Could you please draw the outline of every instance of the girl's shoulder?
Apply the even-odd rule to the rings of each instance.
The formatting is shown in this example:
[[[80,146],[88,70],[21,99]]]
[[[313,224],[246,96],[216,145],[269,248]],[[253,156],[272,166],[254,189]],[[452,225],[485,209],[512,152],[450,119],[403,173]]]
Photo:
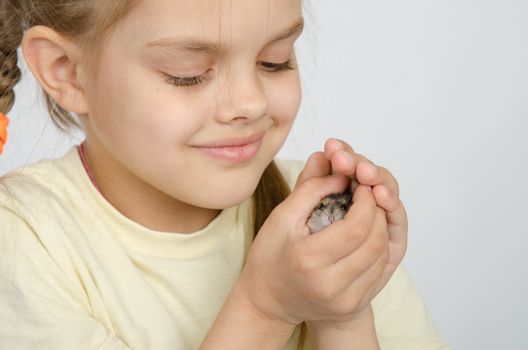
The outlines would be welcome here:
[[[62,157],[55,159],[44,159],[34,164],[16,169],[0,176],[0,208],[22,216],[34,215],[35,213],[42,212],[53,202],[55,202],[66,196],[68,191],[74,186],[72,176],[72,160],[75,155],[76,149],[72,148]]]

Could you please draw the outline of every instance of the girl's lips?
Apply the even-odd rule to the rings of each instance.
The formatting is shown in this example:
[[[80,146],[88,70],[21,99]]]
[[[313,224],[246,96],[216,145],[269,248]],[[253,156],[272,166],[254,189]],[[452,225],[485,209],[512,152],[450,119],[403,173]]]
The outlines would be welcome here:
[[[261,133],[256,133],[249,136],[240,138],[240,137],[227,138],[227,139],[210,142],[205,144],[195,145],[195,147],[202,147],[206,148],[219,147],[223,147],[240,146],[249,144],[254,142],[260,139],[264,136],[265,132],[259,132]]]
[[[250,143],[242,145],[232,146],[203,147],[194,147],[203,153],[213,158],[226,160],[232,162],[239,163],[247,161],[254,157],[258,152],[261,146],[263,137],[260,138]]]

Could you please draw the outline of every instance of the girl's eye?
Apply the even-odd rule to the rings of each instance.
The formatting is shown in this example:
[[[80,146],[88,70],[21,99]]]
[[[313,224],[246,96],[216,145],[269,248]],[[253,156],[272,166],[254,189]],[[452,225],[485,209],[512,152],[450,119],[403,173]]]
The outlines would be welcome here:
[[[187,87],[198,85],[205,81],[209,72],[210,71],[207,71],[203,74],[198,76],[184,77],[177,77],[173,76],[163,73],[164,76],[167,82],[171,84],[176,86]]]
[[[294,70],[295,68],[293,64],[291,59],[287,61],[282,63],[276,63],[260,61],[259,64],[263,67],[265,71],[270,72],[277,72],[289,70]]]
[[[209,70],[203,74],[198,76],[184,77],[179,77],[173,76],[163,73],[164,76],[167,82],[173,85],[183,87],[190,87],[198,85],[204,82],[207,78]],[[274,73],[289,70],[294,70],[295,68],[292,63],[291,59],[287,61],[282,63],[263,62],[262,60],[259,64],[263,67],[265,71]]]
[[[185,86],[185,87],[197,85],[201,83],[202,83],[202,79],[200,76],[188,77],[179,77],[167,76],[167,81],[171,84],[175,85],[176,86]]]
[[[203,75],[198,76],[186,77],[177,77],[165,74],[164,73],[166,81],[171,84],[177,86],[188,87],[197,85],[202,83],[204,79]]]

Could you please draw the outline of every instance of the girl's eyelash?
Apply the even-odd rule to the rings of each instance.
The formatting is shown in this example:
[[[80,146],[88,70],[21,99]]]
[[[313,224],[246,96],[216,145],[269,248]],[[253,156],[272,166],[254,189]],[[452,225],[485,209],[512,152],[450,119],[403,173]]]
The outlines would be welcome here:
[[[167,82],[173,85],[183,87],[189,87],[194,86],[200,84],[205,80],[207,72],[203,74],[198,76],[186,77],[177,77],[165,74],[164,75]]]
[[[206,80],[209,70],[203,74],[198,76],[186,77],[177,77],[173,76],[163,73],[167,82],[173,85],[183,87],[189,87],[201,84]],[[287,61],[282,63],[263,62],[262,60],[259,64],[268,72],[274,73],[289,70],[294,70],[295,68],[292,63],[291,59]]]
[[[282,63],[261,62],[260,61],[260,65],[265,68],[268,72],[277,72],[289,70],[294,70],[295,68],[293,64],[291,59],[287,61]]]

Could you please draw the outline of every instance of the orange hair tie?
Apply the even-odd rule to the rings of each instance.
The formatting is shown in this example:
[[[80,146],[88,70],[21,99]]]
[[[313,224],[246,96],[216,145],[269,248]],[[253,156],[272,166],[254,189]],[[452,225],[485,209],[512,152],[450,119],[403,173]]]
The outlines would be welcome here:
[[[0,155],[2,154],[3,150],[3,146],[6,144],[7,140],[7,127],[9,124],[9,120],[7,116],[0,112]]]

